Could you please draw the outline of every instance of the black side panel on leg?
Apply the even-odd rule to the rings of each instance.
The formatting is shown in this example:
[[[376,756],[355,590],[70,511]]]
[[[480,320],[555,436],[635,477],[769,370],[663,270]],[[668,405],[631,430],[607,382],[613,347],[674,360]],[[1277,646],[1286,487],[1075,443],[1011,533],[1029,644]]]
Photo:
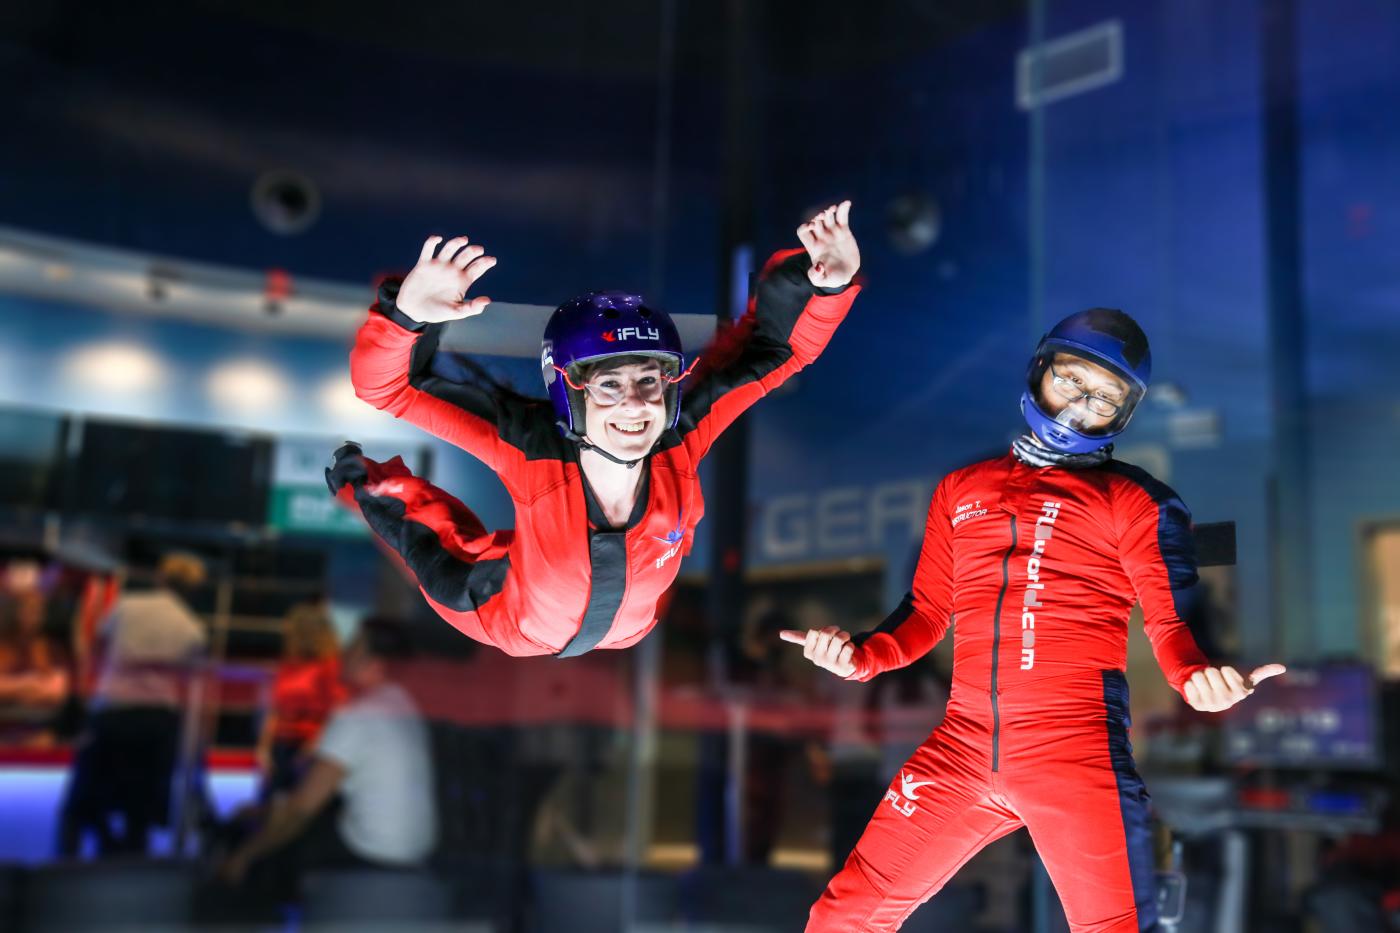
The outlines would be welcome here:
[[[1140,931],[1159,931],[1156,895],[1156,877],[1152,836],[1152,816],[1150,798],[1134,763],[1129,735],[1130,726],[1128,688],[1126,678],[1120,670],[1102,671],[1107,737],[1118,790],[1120,807]]]

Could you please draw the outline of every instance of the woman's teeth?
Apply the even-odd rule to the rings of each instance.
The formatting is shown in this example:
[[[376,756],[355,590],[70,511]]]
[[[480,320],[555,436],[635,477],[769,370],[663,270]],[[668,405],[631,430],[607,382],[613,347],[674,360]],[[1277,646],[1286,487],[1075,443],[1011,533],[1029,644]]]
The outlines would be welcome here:
[[[642,420],[641,422],[623,423],[613,423],[612,426],[616,429],[624,433],[637,434],[644,432],[647,422]]]

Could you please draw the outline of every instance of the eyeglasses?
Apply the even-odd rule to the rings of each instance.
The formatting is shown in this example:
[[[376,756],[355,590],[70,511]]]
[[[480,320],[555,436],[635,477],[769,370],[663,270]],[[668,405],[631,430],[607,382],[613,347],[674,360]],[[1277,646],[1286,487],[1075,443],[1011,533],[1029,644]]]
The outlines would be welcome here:
[[[560,374],[571,389],[585,392],[596,405],[607,407],[621,403],[627,396],[628,381],[614,374],[605,374],[582,384],[577,384],[563,367],[554,364],[554,369]],[[668,387],[683,380],[689,375],[699,360],[698,355],[683,373],[675,377],[659,373],[648,373],[629,381],[641,402],[650,404],[662,400]]]
[[[1055,371],[1051,364],[1052,383],[1054,390],[1059,397],[1070,403],[1084,399],[1090,412],[1103,417],[1115,417],[1119,412],[1122,406],[1098,395],[1094,395],[1083,390],[1082,384],[1069,377],[1062,376]]]

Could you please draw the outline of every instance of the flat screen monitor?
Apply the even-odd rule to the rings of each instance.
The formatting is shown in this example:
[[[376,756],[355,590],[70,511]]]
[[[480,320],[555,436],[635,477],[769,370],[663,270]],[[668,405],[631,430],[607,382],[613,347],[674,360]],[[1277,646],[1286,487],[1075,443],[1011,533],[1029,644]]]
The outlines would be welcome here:
[[[52,477],[61,456],[64,422],[60,415],[0,408],[0,505],[42,510],[46,506]]]
[[[177,520],[184,522],[240,522],[258,527],[266,518],[273,444],[271,438],[246,433],[181,429],[92,420],[82,423],[79,452],[69,465],[72,472],[63,494],[67,507],[78,513]]]
[[[1265,682],[1255,694],[1225,713],[1225,756],[1229,763],[1242,766],[1335,770],[1368,770],[1380,766],[1378,718],[1379,694],[1373,670],[1361,663],[1340,663],[1291,669],[1286,674]]]

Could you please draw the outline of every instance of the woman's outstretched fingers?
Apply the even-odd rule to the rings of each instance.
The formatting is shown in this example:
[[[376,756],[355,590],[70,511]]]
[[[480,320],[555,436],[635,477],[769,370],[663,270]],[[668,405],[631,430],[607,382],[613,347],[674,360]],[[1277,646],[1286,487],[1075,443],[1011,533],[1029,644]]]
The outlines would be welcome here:
[[[852,202],[848,199],[843,201],[838,205],[836,213],[836,223],[841,227],[845,227],[849,225],[849,214]]]
[[[485,272],[494,267],[497,261],[493,256],[478,255],[463,267],[466,282],[469,286],[482,276]]]
[[[471,244],[462,249],[456,256],[451,259],[454,265],[464,269],[472,262],[485,253],[484,246],[477,244]]]
[[[439,260],[449,261],[454,257],[459,250],[468,245],[470,239],[465,236],[458,236],[447,241],[442,247],[437,256]]]

